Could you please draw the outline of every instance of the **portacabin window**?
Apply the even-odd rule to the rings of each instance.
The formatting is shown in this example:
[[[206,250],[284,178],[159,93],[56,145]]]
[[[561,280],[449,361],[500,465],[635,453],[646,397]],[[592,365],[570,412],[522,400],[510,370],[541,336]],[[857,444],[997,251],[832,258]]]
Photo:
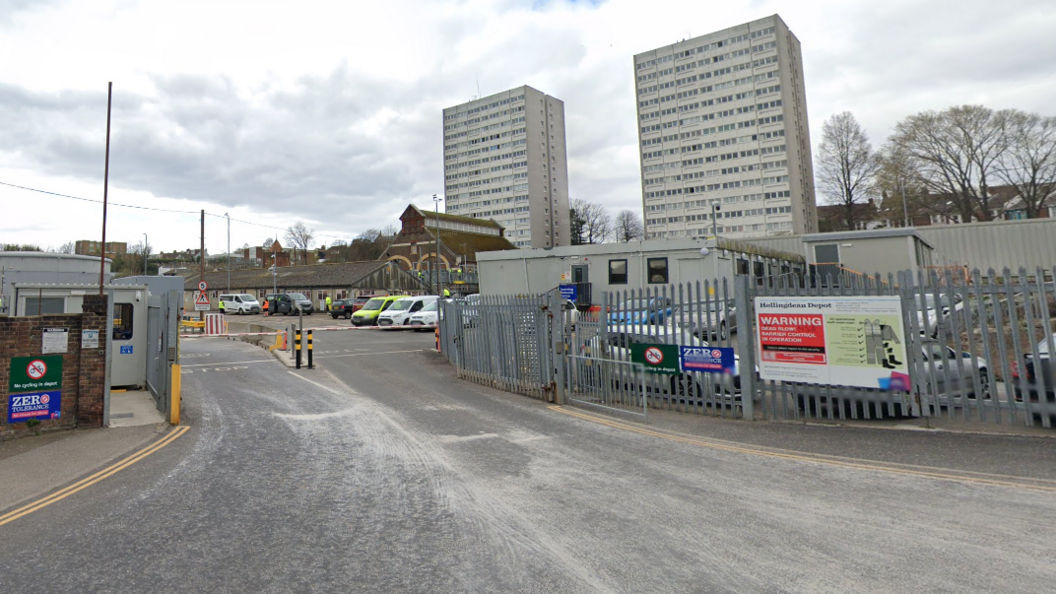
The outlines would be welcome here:
[[[609,271],[608,284],[613,285],[627,284],[628,282],[627,266],[628,262],[626,259],[609,260]]]
[[[647,258],[648,284],[665,284],[669,282],[668,265],[668,258],[664,257],[658,258]]]

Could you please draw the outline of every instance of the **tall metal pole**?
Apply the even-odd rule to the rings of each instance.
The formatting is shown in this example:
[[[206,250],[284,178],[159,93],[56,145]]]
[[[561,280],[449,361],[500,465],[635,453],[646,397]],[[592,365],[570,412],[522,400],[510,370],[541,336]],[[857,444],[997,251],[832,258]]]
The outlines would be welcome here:
[[[712,201],[710,205],[711,206],[712,226],[713,235],[717,241],[718,238],[717,225],[717,212],[721,208],[717,205],[716,201]]]
[[[203,208],[201,211],[201,225],[200,238],[201,242],[200,247],[200,281],[204,281],[205,254],[204,247],[204,219],[205,213]],[[204,311],[199,311],[200,319],[204,321]]]
[[[434,208],[436,216],[436,258],[434,258],[436,279],[436,292],[437,296],[441,296],[440,285],[440,234],[438,209],[439,199],[435,193],[432,197],[434,202]]]
[[[144,264],[144,269],[143,273],[145,277],[148,274],[147,269],[147,262],[149,254],[148,247],[148,235],[144,232],[144,246],[143,250]]]
[[[904,183],[904,179],[900,182],[900,187],[904,213],[905,227],[911,226],[908,211],[908,206],[906,201]]]
[[[230,221],[229,214],[227,213],[224,215],[227,219],[227,262],[228,266],[227,277],[227,291],[230,292],[231,290],[231,259],[230,242]]]
[[[111,116],[112,94],[112,81],[108,83],[108,95],[107,118],[104,181],[103,219],[102,232],[102,238],[100,260],[99,296],[103,296],[103,292],[105,269],[105,258],[107,206],[108,192],[108,180],[109,158],[110,138]]]

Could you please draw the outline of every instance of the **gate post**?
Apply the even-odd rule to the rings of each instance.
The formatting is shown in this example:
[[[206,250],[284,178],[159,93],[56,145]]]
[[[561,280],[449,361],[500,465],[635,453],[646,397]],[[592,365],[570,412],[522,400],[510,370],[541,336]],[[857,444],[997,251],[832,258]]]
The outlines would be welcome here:
[[[737,275],[735,279],[735,298],[737,333],[737,343],[739,354],[739,370],[741,381],[742,414],[743,418],[750,421],[754,419],[755,371],[755,335],[752,323],[751,308],[752,304],[751,293],[751,285],[752,277],[748,275]]]
[[[565,377],[564,334],[564,311],[562,307],[562,300],[558,291],[551,291],[547,296],[547,307],[551,322],[550,331],[552,360],[551,364],[555,372],[553,378],[555,385],[555,403],[559,405],[567,405],[567,399]]]

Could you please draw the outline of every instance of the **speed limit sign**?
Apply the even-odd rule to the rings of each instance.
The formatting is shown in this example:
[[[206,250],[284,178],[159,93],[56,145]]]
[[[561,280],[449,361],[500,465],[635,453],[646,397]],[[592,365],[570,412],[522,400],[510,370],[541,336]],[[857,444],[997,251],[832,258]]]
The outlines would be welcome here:
[[[206,281],[203,280],[198,283],[198,287],[200,291],[206,291],[208,286],[206,282]]]

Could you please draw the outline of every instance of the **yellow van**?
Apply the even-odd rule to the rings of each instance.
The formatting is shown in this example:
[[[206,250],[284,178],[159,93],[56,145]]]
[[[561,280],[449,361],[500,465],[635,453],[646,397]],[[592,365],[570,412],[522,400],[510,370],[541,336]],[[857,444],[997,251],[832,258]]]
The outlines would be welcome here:
[[[407,297],[402,295],[391,295],[389,296],[379,296],[371,298],[362,308],[353,313],[351,321],[352,325],[359,326],[377,325],[378,315],[387,309],[396,301]]]

